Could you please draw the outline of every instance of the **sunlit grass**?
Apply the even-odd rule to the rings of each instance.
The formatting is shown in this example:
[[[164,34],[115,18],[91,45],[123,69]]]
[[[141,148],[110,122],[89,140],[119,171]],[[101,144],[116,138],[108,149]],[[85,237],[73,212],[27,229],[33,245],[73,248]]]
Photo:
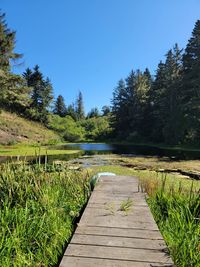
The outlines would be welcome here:
[[[28,166],[24,164],[19,165],[11,164],[5,164],[0,166],[0,223],[1,227],[0,236],[0,267],[40,266],[47,267],[56,265],[60,256],[62,255],[64,247],[69,240],[73,232],[73,226],[75,218],[79,216],[81,210],[88,198],[89,192],[89,185],[88,178],[85,173],[81,172],[59,171],[53,166]]]
[[[187,179],[187,178],[178,174],[172,174],[170,173],[166,175],[165,173],[161,172],[146,170],[134,170],[136,169],[120,166],[115,166],[112,165],[108,166],[95,166],[91,168],[94,174],[98,173],[99,172],[112,172],[118,175],[126,175],[135,176],[139,178],[141,183],[149,182],[149,187],[154,187],[159,185],[160,187],[162,184],[162,178],[166,176],[166,189],[170,190],[173,186],[174,191],[179,190],[180,186],[181,186],[183,190],[190,190],[192,184],[193,182],[193,186],[196,190],[200,190],[200,181],[196,180]]]
[[[48,146],[44,146],[26,145],[18,145],[14,146],[0,146],[0,156],[30,156],[54,155],[62,155],[78,153],[80,151],[78,150],[71,150],[53,149],[49,149],[49,147]]]

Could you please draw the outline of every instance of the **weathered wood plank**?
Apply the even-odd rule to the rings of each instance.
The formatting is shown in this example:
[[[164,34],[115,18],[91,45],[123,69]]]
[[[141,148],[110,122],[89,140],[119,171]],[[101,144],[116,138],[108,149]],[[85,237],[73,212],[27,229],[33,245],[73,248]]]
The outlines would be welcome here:
[[[172,263],[171,259],[162,252],[154,250],[136,249],[131,248],[115,247],[93,246],[95,245],[80,245],[70,244],[64,256],[92,257],[90,258],[103,258],[108,259],[123,260],[134,261],[143,262],[168,263]]]
[[[172,260],[166,253],[166,246],[145,200],[145,194],[138,191],[138,182],[137,178],[128,176],[102,176],[99,180],[91,196],[87,206],[84,212],[73,237],[65,252],[64,256],[59,267],[98,267],[102,266],[109,267],[111,266],[116,267],[154,267],[169,267],[173,266]],[[129,198],[133,201],[129,210],[120,210],[121,204]]]
[[[71,241],[71,244],[94,245],[105,246],[118,247],[142,249],[158,250],[162,251],[167,247],[162,239],[158,241],[158,239],[152,239],[146,235],[145,238],[134,238],[126,237],[120,236],[122,237],[117,236],[107,235],[108,236],[102,235],[88,235],[88,233],[84,234],[78,234],[76,233],[73,237]]]
[[[149,230],[133,228],[129,228],[111,227],[93,227],[82,225],[82,226],[77,228],[76,233],[78,234],[91,235],[95,235],[113,236],[122,237],[139,238],[157,240],[163,240],[163,239],[159,231],[157,230]]]
[[[130,261],[122,261],[116,260],[102,259],[94,258],[96,259],[84,257],[76,257],[64,256],[60,265],[60,267],[78,267],[76,266],[85,267],[173,267],[173,265],[171,264],[160,264],[152,262],[150,263],[145,262],[141,262],[135,261],[136,262]]]

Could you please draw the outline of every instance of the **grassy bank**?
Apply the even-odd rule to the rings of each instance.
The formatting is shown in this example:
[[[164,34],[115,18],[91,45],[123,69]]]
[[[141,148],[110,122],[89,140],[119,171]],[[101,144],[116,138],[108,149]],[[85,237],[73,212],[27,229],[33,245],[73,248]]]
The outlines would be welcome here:
[[[13,146],[0,146],[0,156],[30,156],[41,155],[39,156],[46,155],[62,155],[78,153],[80,151],[78,150],[71,150],[55,149],[51,149],[50,146],[46,146],[30,145],[15,145]]]
[[[45,143],[60,141],[60,136],[53,131],[52,131],[48,129],[43,125],[39,123],[25,119],[16,114],[7,112],[5,111],[1,111],[0,114],[0,144],[9,145],[10,145],[23,142],[24,143],[38,143],[36,142]]]
[[[155,219],[164,238],[167,244],[174,262],[177,267],[199,267],[200,261],[200,196],[199,192],[195,190],[191,187],[191,190],[187,192],[182,192],[181,186],[178,191],[171,190],[170,192],[166,190],[164,185],[165,181],[163,181],[163,187],[157,189],[154,193],[149,196],[148,202],[153,214]],[[148,191],[148,185],[147,188]]]
[[[88,180],[84,172],[70,172],[65,170],[61,172],[57,171],[53,166],[35,166],[5,164],[0,166],[0,223],[1,227],[0,238],[0,266],[5,267],[40,266],[48,267],[57,264],[63,250],[64,246],[69,240],[73,231],[73,222],[86,202],[89,194],[89,187]]]

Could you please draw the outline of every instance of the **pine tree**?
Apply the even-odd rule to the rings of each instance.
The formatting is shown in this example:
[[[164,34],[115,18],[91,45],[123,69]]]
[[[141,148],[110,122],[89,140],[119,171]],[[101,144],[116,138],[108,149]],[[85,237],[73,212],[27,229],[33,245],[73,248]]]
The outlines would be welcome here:
[[[29,109],[28,115],[33,119],[38,120],[42,122],[46,122],[47,120],[47,116],[49,111],[50,105],[53,100],[53,90],[52,85],[49,79],[49,78],[44,79],[43,75],[39,69],[39,68],[38,64],[33,68],[33,72],[29,69],[27,69],[23,75],[24,79],[26,80],[26,84],[31,88],[31,92],[30,96],[31,100],[30,111]]]
[[[33,86],[32,85],[32,75],[33,73],[31,69],[29,68],[27,68],[23,74],[22,75],[22,76],[26,82],[26,85],[29,87]]]
[[[7,26],[5,18],[5,14],[0,12],[0,105],[2,108],[21,113],[26,108],[29,103],[28,94],[28,88],[25,86],[24,81],[19,75],[12,74],[10,70],[11,68],[11,61],[15,61],[23,56],[22,55],[14,52],[15,46],[15,40],[16,32],[10,30]]]
[[[100,116],[100,113],[97,107],[93,108],[88,112],[87,118],[95,118],[96,116],[96,118]]]
[[[16,33],[15,31],[11,31],[7,26],[5,19],[5,13],[0,13],[0,69],[6,72],[10,71],[10,60],[16,60],[22,57],[22,55],[14,52],[15,44],[15,39]]]
[[[176,43],[173,50],[169,50],[166,56],[165,68],[166,74],[166,88],[164,93],[162,102],[164,127],[163,130],[164,141],[171,144],[181,142],[182,134],[182,123],[180,107],[180,84],[182,77],[182,49],[181,51]]]
[[[106,105],[102,107],[102,115],[105,116],[109,115],[111,112],[111,110],[109,106]]]
[[[77,115],[76,108],[74,103],[71,104],[67,107],[66,114],[67,115],[71,116],[73,119],[73,120],[77,121],[78,120]]]
[[[127,135],[126,131],[127,129],[129,117],[128,98],[125,83],[123,79],[120,79],[113,93],[113,97],[111,101],[112,105],[112,115],[113,113],[112,120],[112,126],[114,129],[115,135],[119,137],[121,137]]]
[[[80,120],[85,118],[84,109],[83,97],[81,92],[79,91],[78,97],[76,103],[76,107],[77,119]]]
[[[199,142],[200,134],[200,21],[198,19],[192,32],[192,36],[189,40],[183,56],[183,76],[181,100],[182,112],[184,115],[184,130],[186,138],[186,141]]]
[[[62,95],[59,95],[56,100],[55,104],[54,113],[60,116],[61,117],[65,117],[67,113],[67,109],[65,103],[64,104],[64,99]]]
[[[180,50],[177,44],[171,49],[167,52],[166,57],[165,63],[160,62],[157,70],[154,82],[150,91],[150,102],[152,105],[150,116],[152,123],[152,133],[151,133],[153,141],[160,142],[172,143],[176,143],[180,142],[182,133],[182,124],[180,106],[180,87],[182,76],[182,50]]]

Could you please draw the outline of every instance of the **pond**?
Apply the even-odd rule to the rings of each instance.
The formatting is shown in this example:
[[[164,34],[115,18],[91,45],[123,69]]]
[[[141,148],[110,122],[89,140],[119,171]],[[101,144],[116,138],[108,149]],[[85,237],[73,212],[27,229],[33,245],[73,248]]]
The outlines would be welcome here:
[[[187,160],[200,159],[200,151],[176,150],[164,148],[160,148],[151,146],[138,145],[120,144],[93,143],[92,143],[76,143],[72,144],[57,145],[49,146],[48,149],[71,150],[81,150],[77,153],[73,154],[68,154],[52,155],[48,155],[48,162],[50,163],[56,160],[66,161],[77,158],[81,157],[84,155],[113,154],[116,154],[130,156],[139,156],[137,155],[145,156],[149,156],[168,157],[172,160]],[[22,157],[8,157],[0,156],[0,163],[7,161],[12,161],[17,159],[24,160],[31,162],[35,162],[37,157],[33,156],[27,157],[20,156]],[[45,156],[40,156],[41,163],[45,161]]]
[[[200,159],[200,151],[193,151],[177,149],[176,150],[165,148],[161,148],[150,146],[138,145],[120,144],[116,144],[94,143],[76,143],[74,144],[70,144],[60,145],[53,148],[56,148],[70,150],[82,150],[85,155],[106,154],[124,154],[132,156],[137,155],[154,156],[165,157],[163,156],[168,157],[175,160],[185,160]]]

